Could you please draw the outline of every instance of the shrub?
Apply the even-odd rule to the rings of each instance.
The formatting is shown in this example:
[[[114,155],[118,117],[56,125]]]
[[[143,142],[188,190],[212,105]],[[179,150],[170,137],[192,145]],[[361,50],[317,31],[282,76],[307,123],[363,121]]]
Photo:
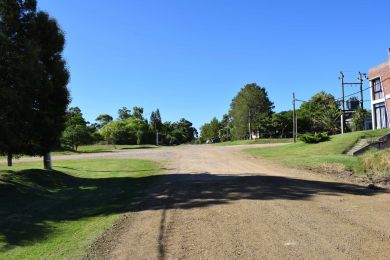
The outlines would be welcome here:
[[[306,143],[317,143],[326,141],[330,140],[330,137],[325,133],[318,133],[311,134],[313,133],[306,133],[308,134],[304,134],[299,137],[300,140]]]
[[[387,150],[379,151],[372,151],[363,155],[359,158],[359,162],[360,172],[369,176],[377,175],[381,175],[385,176],[390,174],[390,149],[385,149]]]

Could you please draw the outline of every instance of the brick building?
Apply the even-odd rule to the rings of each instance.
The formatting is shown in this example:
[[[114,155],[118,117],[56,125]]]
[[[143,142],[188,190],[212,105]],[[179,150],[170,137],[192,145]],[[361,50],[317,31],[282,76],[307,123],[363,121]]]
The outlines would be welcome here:
[[[372,119],[372,123],[373,129],[378,129],[387,128],[390,126],[389,122],[390,100],[390,48],[388,54],[388,61],[385,62],[369,70],[368,75],[370,83],[371,89],[371,101]]]

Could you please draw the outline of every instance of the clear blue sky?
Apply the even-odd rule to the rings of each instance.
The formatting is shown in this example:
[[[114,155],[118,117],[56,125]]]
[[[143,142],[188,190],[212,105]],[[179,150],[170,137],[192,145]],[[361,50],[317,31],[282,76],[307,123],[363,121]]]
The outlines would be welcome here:
[[[387,51],[390,46],[389,19],[390,0],[323,1],[277,0],[270,1],[168,0],[161,1],[133,0],[94,1],[90,0],[38,0],[39,8],[48,12],[57,19],[66,34],[65,56],[71,73],[70,89],[72,97],[72,106],[79,106],[87,119],[92,122],[102,112],[116,117],[118,108],[123,107],[143,106],[147,117],[152,110],[160,109],[163,120],[175,121],[184,116],[198,127],[215,116],[219,118],[228,111],[231,100],[244,84],[254,82],[266,88],[275,106],[275,111],[291,109],[291,95],[294,90],[298,98],[305,99],[322,90],[329,92],[339,98],[341,94],[338,72],[343,69],[347,82],[356,80],[358,71],[366,72],[371,67],[387,60]]]

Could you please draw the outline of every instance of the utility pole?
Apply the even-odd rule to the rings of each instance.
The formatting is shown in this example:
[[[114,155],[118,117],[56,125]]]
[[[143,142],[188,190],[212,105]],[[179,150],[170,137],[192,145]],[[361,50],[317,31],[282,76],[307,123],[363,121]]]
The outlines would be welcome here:
[[[364,79],[366,76],[366,74],[364,73],[359,72],[359,76],[358,79],[360,82],[360,106],[363,110],[364,107],[363,106],[364,102],[363,97],[363,83]]]
[[[345,109],[345,102],[344,98],[345,100],[344,85],[344,75],[342,71],[340,71],[340,75],[339,79],[341,80],[342,88],[342,106],[341,123],[341,134],[344,134],[344,125],[345,121],[344,123]]]
[[[249,135],[249,140],[252,140],[251,125],[251,111],[249,107],[248,121]]]
[[[296,100],[295,98],[295,94],[293,91],[293,101],[292,99],[293,107],[293,142],[296,143],[297,139],[297,126],[296,122],[297,124],[296,115],[296,108],[295,104]]]

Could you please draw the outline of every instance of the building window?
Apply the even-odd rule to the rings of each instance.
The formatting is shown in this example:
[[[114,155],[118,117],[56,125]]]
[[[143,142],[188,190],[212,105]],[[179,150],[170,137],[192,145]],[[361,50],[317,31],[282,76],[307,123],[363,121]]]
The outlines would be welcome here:
[[[375,121],[376,129],[378,129],[387,128],[388,126],[386,109],[384,101],[380,103],[374,105]]]
[[[379,78],[372,80],[372,84],[374,100],[380,99],[384,97],[383,94],[382,88],[380,80],[380,78]]]

